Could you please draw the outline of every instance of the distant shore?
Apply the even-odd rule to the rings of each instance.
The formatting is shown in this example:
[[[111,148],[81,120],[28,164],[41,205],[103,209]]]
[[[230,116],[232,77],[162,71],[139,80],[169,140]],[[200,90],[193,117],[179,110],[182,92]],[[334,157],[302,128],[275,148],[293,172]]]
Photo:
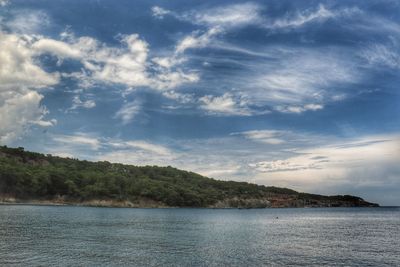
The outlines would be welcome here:
[[[263,209],[286,208],[338,208],[337,206],[280,206],[258,207],[244,207],[224,206],[220,205],[216,206],[198,207],[189,207],[169,206],[159,203],[152,201],[140,201],[134,203],[130,201],[102,200],[74,201],[48,200],[35,200],[17,199],[13,198],[11,199],[0,199],[0,205],[21,205],[44,206],[65,206],[88,207],[94,207],[117,208],[153,208],[157,209],[180,208],[197,208],[220,209]],[[347,208],[358,207],[360,206],[340,206],[339,208]],[[379,206],[368,206],[371,207],[381,207]],[[361,206],[364,207],[369,207],[367,206]]]
[[[102,207],[125,208],[171,208],[171,207],[152,201],[142,201],[135,203],[128,201],[104,200],[98,200],[78,201],[70,200],[66,201],[58,199],[52,200],[33,200],[17,199],[13,198],[11,199],[0,199],[0,204],[3,205],[11,204],[12,205],[27,205],[50,206],[74,206],[97,207]]]

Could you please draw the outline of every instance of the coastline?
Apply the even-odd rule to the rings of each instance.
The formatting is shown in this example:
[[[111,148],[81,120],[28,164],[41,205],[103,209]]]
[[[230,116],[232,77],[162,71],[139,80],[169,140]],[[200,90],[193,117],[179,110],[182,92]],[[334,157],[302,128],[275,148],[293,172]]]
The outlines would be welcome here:
[[[37,200],[17,199],[14,198],[10,199],[0,199],[0,205],[24,205],[47,206],[71,206],[94,207],[122,208],[178,208],[176,207],[172,207],[161,204],[163,203],[159,203],[152,201],[142,201],[135,203],[128,201],[103,200],[76,201],[72,200],[67,201],[58,199],[54,200]]]
[[[101,200],[79,201],[71,201],[49,200],[33,200],[11,199],[7,200],[3,199],[0,199],[0,205],[21,205],[38,206],[81,207],[88,207],[111,208],[127,208],[150,209],[164,209],[185,208],[208,209],[259,209],[294,208],[298,209],[305,208],[370,208],[384,207],[382,206],[329,206],[325,205],[311,206],[277,206],[255,207],[241,207],[227,206],[215,205],[203,207],[193,207],[189,206],[185,207],[177,206],[168,206],[161,203],[157,203],[153,201],[141,201],[136,203],[129,201]]]

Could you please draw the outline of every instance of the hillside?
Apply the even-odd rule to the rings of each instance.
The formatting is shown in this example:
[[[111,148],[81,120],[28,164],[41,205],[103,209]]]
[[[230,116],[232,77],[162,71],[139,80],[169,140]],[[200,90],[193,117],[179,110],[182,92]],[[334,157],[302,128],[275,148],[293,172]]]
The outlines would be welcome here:
[[[346,195],[326,196],[296,192],[290,189],[258,185],[243,182],[221,181],[205,177],[195,173],[181,170],[171,167],[144,166],[142,167],[104,162],[92,162],[75,159],[59,157],[26,151],[22,148],[9,148],[5,146],[0,147],[0,202],[23,202],[47,204],[65,204],[99,206],[140,207],[206,207],[225,208],[229,207],[244,208],[287,207],[332,207],[377,206],[377,204],[369,203],[358,197]]]

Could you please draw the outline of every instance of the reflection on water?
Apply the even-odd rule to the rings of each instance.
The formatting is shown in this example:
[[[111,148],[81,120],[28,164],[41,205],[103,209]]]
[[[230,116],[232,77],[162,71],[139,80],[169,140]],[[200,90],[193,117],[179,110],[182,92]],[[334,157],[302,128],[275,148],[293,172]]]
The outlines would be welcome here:
[[[310,266],[332,265],[337,266],[400,266],[400,208],[274,209],[248,210],[176,209],[124,209],[102,208],[0,205],[0,266],[16,265],[37,266],[127,266],[268,266],[272,265],[279,266],[293,265]]]

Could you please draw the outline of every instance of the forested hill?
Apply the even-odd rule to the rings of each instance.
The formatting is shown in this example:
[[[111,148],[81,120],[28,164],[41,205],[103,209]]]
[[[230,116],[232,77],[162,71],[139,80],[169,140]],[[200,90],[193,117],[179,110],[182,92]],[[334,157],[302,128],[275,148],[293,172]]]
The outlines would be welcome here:
[[[243,182],[221,181],[205,177],[195,173],[181,170],[171,167],[144,166],[142,167],[104,162],[92,162],[75,159],[59,157],[26,151],[22,148],[9,148],[5,146],[0,146],[0,202],[30,202],[37,203],[132,207],[237,207],[241,208],[284,207],[301,207],[308,206],[312,207],[339,206],[377,206],[358,197],[345,195],[331,196],[324,196],[297,192],[291,189],[262,186]]]

